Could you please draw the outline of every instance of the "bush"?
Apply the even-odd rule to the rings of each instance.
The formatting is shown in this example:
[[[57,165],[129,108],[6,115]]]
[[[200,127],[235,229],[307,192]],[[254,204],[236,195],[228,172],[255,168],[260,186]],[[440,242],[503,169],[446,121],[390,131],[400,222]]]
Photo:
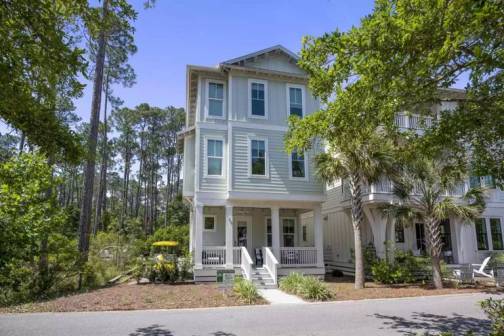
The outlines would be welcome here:
[[[489,267],[493,269],[493,268],[500,267],[504,267],[504,253],[502,252],[495,252],[490,255],[491,257],[490,261],[489,262]]]
[[[504,335],[504,299],[497,300],[490,298],[481,302],[481,306],[484,311],[490,320],[491,322],[491,329],[490,336],[500,336]]]
[[[261,298],[256,287],[252,282],[247,280],[242,277],[236,277],[234,282],[233,291],[237,294],[238,298],[248,304],[252,304],[256,302]]]
[[[371,268],[374,281],[385,284],[410,283],[414,281],[413,271],[410,265],[406,265],[396,262],[390,263],[385,260],[379,260],[373,264]]]
[[[280,289],[288,293],[292,294],[297,295],[307,300],[324,301],[331,299],[333,295],[324,283],[318,279],[312,276],[304,276],[299,273],[293,272],[288,275],[280,280]]]

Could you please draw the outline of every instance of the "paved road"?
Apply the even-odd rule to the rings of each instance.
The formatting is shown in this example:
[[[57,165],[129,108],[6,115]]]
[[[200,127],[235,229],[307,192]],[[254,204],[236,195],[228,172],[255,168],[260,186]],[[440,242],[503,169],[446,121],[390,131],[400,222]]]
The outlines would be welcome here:
[[[201,309],[113,312],[73,313],[47,313],[0,315],[0,335],[81,336],[204,336],[311,335],[415,335],[422,330],[436,333],[447,330],[452,330],[461,335],[467,330],[476,330],[482,332],[488,327],[488,322],[476,303],[489,296],[482,294],[460,295],[384,300],[354,301],[314,304]]]

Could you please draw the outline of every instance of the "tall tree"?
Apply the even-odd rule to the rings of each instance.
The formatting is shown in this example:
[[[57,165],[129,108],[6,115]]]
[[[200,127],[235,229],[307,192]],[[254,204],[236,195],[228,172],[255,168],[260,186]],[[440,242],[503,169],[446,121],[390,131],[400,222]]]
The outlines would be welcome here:
[[[89,239],[91,220],[92,204],[94,181],[95,169],[96,147],[98,135],[99,116],[103,86],[103,79],[106,51],[106,45],[112,29],[119,26],[127,28],[136,17],[136,13],[126,1],[122,0],[103,0],[101,11],[101,24],[95,29],[91,29],[91,37],[97,37],[97,46],[91,111],[90,124],[90,129],[87,146],[87,157],[84,175],[84,193],[81,208],[79,224],[79,251],[81,254],[81,263],[86,262],[89,248]]]

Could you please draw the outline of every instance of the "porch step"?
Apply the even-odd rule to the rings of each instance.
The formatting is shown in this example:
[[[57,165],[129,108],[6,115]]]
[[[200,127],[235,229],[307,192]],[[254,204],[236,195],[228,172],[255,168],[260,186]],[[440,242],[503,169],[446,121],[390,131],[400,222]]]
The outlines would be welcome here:
[[[254,268],[251,274],[251,280],[254,285],[259,289],[270,289],[277,288],[277,285],[275,285],[273,280],[269,273],[266,269],[262,268]]]

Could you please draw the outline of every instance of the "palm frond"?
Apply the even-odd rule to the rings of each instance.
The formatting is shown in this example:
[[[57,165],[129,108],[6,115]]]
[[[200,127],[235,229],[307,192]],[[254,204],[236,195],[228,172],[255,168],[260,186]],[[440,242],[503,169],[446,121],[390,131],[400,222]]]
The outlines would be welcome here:
[[[342,156],[335,156],[329,153],[320,153],[314,158],[316,169],[316,174],[320,177],[325,181],[331,183],[338,179],[344,179],[348,177],[350,172],[349,168],[344,160]]]

